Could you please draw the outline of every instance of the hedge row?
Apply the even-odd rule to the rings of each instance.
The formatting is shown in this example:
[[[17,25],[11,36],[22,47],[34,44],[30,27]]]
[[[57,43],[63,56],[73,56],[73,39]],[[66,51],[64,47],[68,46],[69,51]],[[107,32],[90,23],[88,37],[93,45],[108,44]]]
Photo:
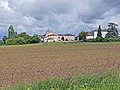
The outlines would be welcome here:
[[[86,42],[120,42],[120,38],[108,38],[96,37],[98,38],[88,39],[87,38]]]

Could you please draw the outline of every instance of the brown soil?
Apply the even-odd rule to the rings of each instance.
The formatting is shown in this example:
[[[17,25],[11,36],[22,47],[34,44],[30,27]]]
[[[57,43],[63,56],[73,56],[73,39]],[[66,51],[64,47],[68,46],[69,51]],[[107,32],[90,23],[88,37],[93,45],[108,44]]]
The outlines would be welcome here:
[[[65,76],[69,76],[77,74],[90,73],[96,73],[102,70],[107,70],[112,68],[115,67],[119,68],[120,64],[120,45],[118,44],[113,44],[109,45],[103,44],[96,45],[98,44],[82,45],[74,44],[72,45],[50,45],[44,46],[40,45],[36,46],[32,46],[12,47],[0,47],[0,87],[3,86],[13,85],[14,84],[23,82],[28,83],[30,83],[41,80],[41,79],[54,77]]]

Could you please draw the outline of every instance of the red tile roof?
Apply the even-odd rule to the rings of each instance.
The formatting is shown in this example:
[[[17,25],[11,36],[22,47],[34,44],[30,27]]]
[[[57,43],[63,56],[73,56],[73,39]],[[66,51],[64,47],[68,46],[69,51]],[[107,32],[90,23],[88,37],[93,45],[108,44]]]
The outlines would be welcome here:
[[[58,34],[58,36],[64,36],[64,34]]]
[[[66,34],[63,36],[75,36],[71,34],[70,34]]]

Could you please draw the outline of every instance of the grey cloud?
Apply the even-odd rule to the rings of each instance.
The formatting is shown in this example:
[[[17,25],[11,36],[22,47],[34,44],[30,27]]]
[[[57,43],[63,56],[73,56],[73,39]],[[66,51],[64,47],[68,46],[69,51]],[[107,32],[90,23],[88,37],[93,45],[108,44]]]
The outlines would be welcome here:
[[[110,6],[115,7],[120,5],[120,0],[102,0],[104,4],[105,2],[106,4],[106,5]]]
[[[88,31],[89,30],[93,27],[97,27],[99,24],[103,25],[104,28],[110,20],[111,21],[118,23],[119,25],[120,23],[118,20],[120,13],[119,8],[120,10],[120,2],[119,0],[113,1],[115,0],[2,0],[2,2],[8,2],[8,9],[3,7],[0,7],[0,19],[2,22],[0,23],[0,27],[2,31],[5,31],[7,26],[7,29],[10,24],[13,24],[18,32],[25,31],[32,35],[34,33],[40,33],[40,32],[40,28],[42,30],[41,32],[43,32],[47,29],[43,29],[46,28],[44,27],[49,28],[56,32],[61,33],[71,33],[75,34],[79,32],[84,30]],[[114,19],[113,17],[114,15]]]

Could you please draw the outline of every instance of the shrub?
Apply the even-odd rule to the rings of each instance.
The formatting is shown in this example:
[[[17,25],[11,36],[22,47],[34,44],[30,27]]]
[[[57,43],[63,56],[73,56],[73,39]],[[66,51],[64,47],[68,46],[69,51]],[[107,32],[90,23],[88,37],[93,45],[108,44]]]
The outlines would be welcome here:
[[[26,40],[25,42],[24,38],[17,38],[16,41],[17,39],[17,44],[26,44]]]
[[[17,45],[17,43],[16,38],[10,38],[6,40],[6,45]]]
[[[0,45],[4,45],[4,41],[0,40]]]
[[[37,35],[33,35],[35,36],[29,37],[31,38],[27,40],[27,42],[32,44],[33,43],[39,43],[40,41],[40,37]]]
[[[102,37],[96,37],[96,42],[104,42],[104,38]]]
[[[87,39],[86,42],[96,42],[96,39],[94,38],[90,38],[92,39]]]
[[[120,38],[106,38],[99,37],[95,38],[87,39],[86,42],[120,42]]]
[[[20,37],[21,38],[10,38],[6,40],[6,45],[14,45],[25,44],[26,43],[24,39]]]

